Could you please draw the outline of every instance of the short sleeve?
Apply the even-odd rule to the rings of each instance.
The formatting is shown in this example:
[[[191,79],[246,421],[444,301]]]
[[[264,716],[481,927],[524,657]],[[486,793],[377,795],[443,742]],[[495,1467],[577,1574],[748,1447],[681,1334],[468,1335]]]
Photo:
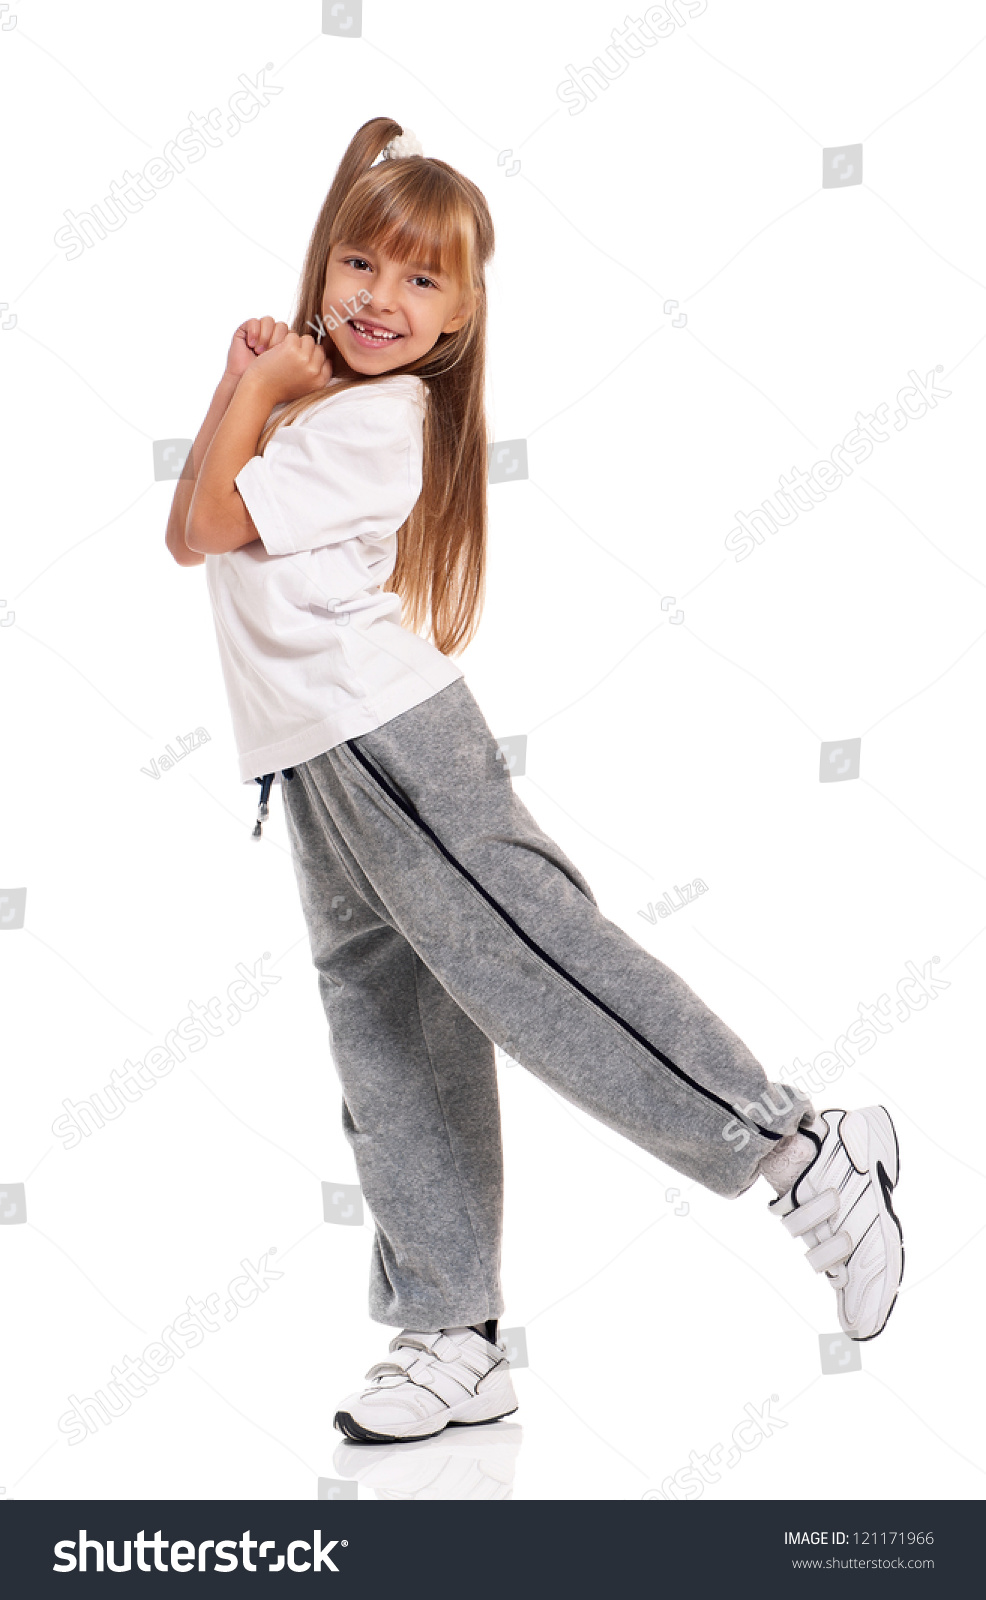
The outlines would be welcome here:
[[[252,456],[234,480],[268,555],[296,554],[357,537],[379,540],[395,532],[408,517],[421,492],[423,451],[423,384],[415,379],[413,385],[354,387],[303,414],[296,422],[279,427],[268,442],[265,454]]]

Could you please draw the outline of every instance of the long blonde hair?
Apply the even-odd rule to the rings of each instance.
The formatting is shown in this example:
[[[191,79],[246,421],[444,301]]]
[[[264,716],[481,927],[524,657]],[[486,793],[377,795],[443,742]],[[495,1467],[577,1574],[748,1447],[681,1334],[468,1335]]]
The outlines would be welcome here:
[[[399,531],[396,565],[384,588],[401,596],[403,625],[418,633],[427,628],[438,650],[450,655],[462,651],[474,637],[482,613],[486,585],[488,437],[485,409],[485,358],[487,303],[484,269],[495,248],[493,225],[485,199],[477,186],[442,160],[411,155],[373,164],[389,141],[404,130],[392,119],[377,117],[364,124],[350,142],[322,206],[307,248],[292,329],[300,335],[318,330],[329,252],[338,241],[349,240],[385,250],[400,262],[431,259],[473,297],[473,310],[460,331],[441,335],[426,355],[378,377],[355,376],[332,384],[332,395],[357,384],[378,382],[396,372],[417,374],[427,386],[422,494]],[[265,425],[257,445],[261,455],[274,431],[326,398],[324,389],[290,402]]]

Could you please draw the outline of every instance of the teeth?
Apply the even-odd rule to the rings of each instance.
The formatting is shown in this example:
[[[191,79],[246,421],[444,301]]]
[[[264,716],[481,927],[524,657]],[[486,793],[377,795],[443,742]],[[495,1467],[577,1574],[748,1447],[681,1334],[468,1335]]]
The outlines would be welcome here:
[[[388,331],[377,329],[371,329],[354,319],[354,326],[367,337],[375,339],[396,339],[399,335]]]

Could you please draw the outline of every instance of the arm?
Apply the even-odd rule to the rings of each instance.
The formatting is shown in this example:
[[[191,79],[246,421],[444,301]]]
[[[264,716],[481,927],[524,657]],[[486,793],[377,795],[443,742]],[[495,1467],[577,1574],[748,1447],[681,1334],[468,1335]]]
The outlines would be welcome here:
[[[259,437],[272,409],[272,402],[265,387],[253,379],[251,372],[241,378],[212,435],[193,486],[186,522],[185,537],[189,550],[200,554],[229,552],[257,539],[259,535],[235,486],[235,476],[255,453]]]
[[[203,564],[205,557],[199,552],[191,549],[186,540],[186,530],[189,507],[193,496],[197,476],[202,467],[207,450],[235,392],[239,380],[227,372],[217,387],[208,411],[187,458],[175,491],[169,516],[165,540],[167,549],[181,567]]]
[[[267,317],[245,319],[236,330],[230,345],[225,370],[205,419],[186,460],[173,500],[166,533],[166,545],[176,562],[183,566],[200,565],[205,560],[204,552],[190,544],[187,537],[190,511],[198,479],[216,432],[223,420],[242,377],[252,368],[261,355],[276,346],[288,333],[287,324]]]
[[[207,448],[193,489],[184,536],[190,550],[204,554],[230,552],[259,539],[259,533],[235,484],[235,478],[256,453],[259,437],[274,405],[324,388],[332,377],[331,364],[310,335],[299,336],[285,329],[282,339],[254,359],[242,376]]]

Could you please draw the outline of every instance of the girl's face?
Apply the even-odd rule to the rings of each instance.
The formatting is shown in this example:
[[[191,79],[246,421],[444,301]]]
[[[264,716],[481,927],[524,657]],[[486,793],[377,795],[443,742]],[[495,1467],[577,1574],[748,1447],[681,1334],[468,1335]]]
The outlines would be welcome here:
[[[331,355],[334,376],[346,376],[352,373],[375,375],[405,365],[430,351],[441,334],[460,330],[469,316],[469,300],[452,278],[429,269],[428,263],[412,261],[400,264],[381,250],[344,242],[331,248],[320,311],[334,350]],[[334,329],[329,326],[330,316],[339,324]]]

